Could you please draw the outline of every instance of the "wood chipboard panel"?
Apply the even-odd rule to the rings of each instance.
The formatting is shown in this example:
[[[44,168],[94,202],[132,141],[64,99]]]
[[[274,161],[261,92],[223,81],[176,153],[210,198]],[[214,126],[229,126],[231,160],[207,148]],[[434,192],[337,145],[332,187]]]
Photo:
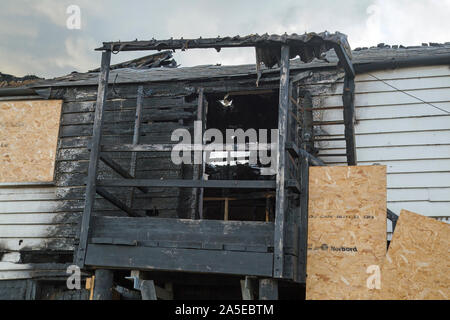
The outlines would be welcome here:
[[[442,299],[446,300],[450,299],[450,225],[406,210],[402,210],[387,254],[381,269],[381,290],[375,294],[373,298],[391,300],[415,300]]]
[[[49,182],[53,181],[58,136],[61,114],[62,100],[48,100],[40,101],[10,101],[0,102],[0,183],[33,182]]]
[[[380,265],[386,255],[386,166],[356,166],[344,167],[311,167],[309,174],[309,202],[306,298],[310,300],[337,299],[369,299],[371,292],[367,287],[367,268],[372,265]]]

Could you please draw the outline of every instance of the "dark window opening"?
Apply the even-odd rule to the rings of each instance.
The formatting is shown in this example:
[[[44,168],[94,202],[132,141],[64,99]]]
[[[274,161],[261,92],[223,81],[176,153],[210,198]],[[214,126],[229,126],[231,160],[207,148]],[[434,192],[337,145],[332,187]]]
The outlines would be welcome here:
[[[207,95],[208,107],[206,125],[206,129],[219,129],[226,143],[226,129],[241,129],[245,131],[254,129],[257,134],[258,142],[260,142],[259,129],[267,129],[267,143],[276,142],[271,140],[271,129],[278,129],[278,91],[261,94],[247,94],[243,93],[233,94]],[[274,221],[275,191],[262,189],[204,189],[203,210],[204,219],[248,221]],[[205,172],[209,180],[274,180],[276,176],[274,171],[274,167],[269,164],[263,164],[258,160],[256,164],[249,164],[249,152],[225,152],[212,154],[205,167]],[[248,136],[244,143],[250,143]],[[238,143],[237,139],[232,142]],[[272,155],[269,150],[268,155]]]

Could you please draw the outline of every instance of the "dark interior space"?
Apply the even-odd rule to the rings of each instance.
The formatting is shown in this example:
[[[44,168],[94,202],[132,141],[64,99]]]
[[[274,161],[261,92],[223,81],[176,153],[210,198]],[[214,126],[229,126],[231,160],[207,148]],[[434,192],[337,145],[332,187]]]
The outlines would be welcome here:
[[[214,128],[220,130],[225,140],[227,129],[241,129],[245,131],[253,129],[258,133],[258,143],[259,141],[259,129],[267,129],[267,142],[271,143],[270,129],[278,128],[278,90],[265,92],[261,94],[239,93],[207,95],[208,105],[206,129]],[[273,221],[274,195],[273,190],[249,189],[204,189],[204,215],[205,219],[226,220],[257,221]],[[262,169],[270,166],[261,164],[258,157],[258,164],[249,164],[244,161],[249,158],[240,154],[235,158],[231,158],[211,159],[206,165],[205,171],[209,180],[268,180],[275,179],[274,174],[262,174]],[[248,136],[245,142],[249,143]],[[272,155],[269,150],[268,155]]]

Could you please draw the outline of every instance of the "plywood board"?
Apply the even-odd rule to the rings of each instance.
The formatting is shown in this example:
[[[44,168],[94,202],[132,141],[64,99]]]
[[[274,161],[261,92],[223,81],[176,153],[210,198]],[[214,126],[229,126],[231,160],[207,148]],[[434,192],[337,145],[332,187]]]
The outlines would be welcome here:
[[[386,253],[387,238],[386,229],[386,166],[353,166],[351,167],[311,167],[309,174],[309,208],[306,298],[312,300],[321,299],[368,299],[372,292],[367,286],[367,268],[372,265],[380,265]]]
[[[392,300],[401,300],[450,299],[450,225],[406,210],[402,210],[385,260],[381,270],[381,289],[374,298]]]
[[[16,101],[0,102],[0,183],[31,182],[49,182],[53,181],[58,136],[61,114],[62,100],[48,100],[46,101]]]

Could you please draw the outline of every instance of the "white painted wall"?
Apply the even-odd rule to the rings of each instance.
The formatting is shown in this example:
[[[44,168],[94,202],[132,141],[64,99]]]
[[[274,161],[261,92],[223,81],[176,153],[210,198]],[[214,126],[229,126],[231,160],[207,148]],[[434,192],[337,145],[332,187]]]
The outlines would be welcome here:
[[[389,86],[394,87],[450,112],[450,66],[431,66],[372,72],[357,76],[355,101],[356,113],[356,137],[358,165],[382,164],[387,166],[388,208],[398,214],[404,209],[448,221],[450,214],[450,115]],[[313,101],[315,107],[342,107],[342,96],[343,84],[340,80],[335,86],[330,83],[330,91],[314,96]],[[323,154],[345,154],[345,141],[329,141],[316,144]],[[330,121],[343,119],[342,109],[315,111],[315,121]],[[343,137],[344,125],[327,125],[320,128],[335,138]],[[346,161],[345,157],[328,156],[321,158],[330,165],[343,165]],[[382,81],[376,80],[371,74]]]

